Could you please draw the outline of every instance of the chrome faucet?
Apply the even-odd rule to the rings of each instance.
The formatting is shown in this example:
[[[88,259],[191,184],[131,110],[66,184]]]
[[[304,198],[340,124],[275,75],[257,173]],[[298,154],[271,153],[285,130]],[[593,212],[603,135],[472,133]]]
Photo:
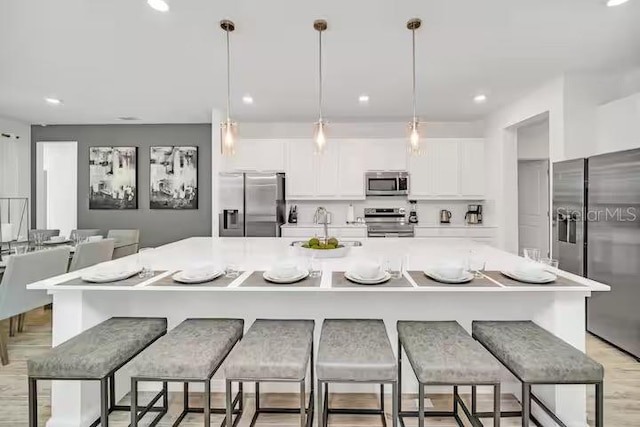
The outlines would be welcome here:
[[[318,207],[314,215],[314,223],[317,224],[323,224],[324,226],[324,243],[325,241],[326,243],[329,238],[328,231],[328,211],[323,207]]]

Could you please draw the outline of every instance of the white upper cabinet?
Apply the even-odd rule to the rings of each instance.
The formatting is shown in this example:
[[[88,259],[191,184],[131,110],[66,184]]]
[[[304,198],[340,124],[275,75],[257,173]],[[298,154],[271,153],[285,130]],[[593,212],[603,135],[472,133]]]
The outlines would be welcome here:
[[[486,168],[484,140],[480,139],[474,140],[463,140],[459,143],[460,153],[459,169],[460,177],[460,194],[464,197],[471,197],[484,198],[485,192],[485,178]]]
[[[338,141],[334,140],[329,140],[323,154],[316,154],[312,140],[290,140],[287,152],[287,198],[291,200],[300,199],[322,199],[329,200],[333,199],[354,200],[365,198],[364,177],[366,164],[365,159],[365,145],[363,141],[349,140]]]
[[[367,169],[366,156],[366,142],[357,140],[341,143],[339,147],[339,156],[338,163],[339,172],[338,195],[343,198],[360,199],[365,199],[365,184],[364,177]]]
[[[422,141],[424,153],[420,156],[408,156],[410,178],[410,198],[421,199],[467,199],[471,197],[480,199],[484,197],[484,144],[482,139],[427,139]]]
[[[282,140],[266,139],[239,139],[236,144],[236,152],[234,156],[226,157],[223,158],[223,167],[225,171],[276,171],[280,172],[285,170],[285,154],[286,142]]]
[[[375,171],[407,171],[407,141],[400,139],[380,139],[378,140],[368,140],[364,141],[366,145],[366,170]]]

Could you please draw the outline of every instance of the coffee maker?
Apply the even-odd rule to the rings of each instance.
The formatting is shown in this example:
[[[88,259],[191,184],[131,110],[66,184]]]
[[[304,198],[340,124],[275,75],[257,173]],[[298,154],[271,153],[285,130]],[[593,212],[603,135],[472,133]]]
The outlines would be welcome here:
[[[413,224],[417,224],[418,222],[417,208],[416,203],[418,203],[414,200],[410,200],[411,208],[410,206],[410,211],[408,219],[409,223]]]
[[[465,215],[465,219],[467,223],[473,225],[478,224],[482,224],[482,205],[468,205],[468,210]]]

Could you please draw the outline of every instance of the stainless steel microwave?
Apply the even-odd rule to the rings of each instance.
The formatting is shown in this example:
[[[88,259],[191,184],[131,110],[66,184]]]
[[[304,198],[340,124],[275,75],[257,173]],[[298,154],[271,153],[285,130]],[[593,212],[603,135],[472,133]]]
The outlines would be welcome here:
[[[405,196],[409,194],[409,176],[408,172],[368,172],[365,174],[366,194],[368,196]]]

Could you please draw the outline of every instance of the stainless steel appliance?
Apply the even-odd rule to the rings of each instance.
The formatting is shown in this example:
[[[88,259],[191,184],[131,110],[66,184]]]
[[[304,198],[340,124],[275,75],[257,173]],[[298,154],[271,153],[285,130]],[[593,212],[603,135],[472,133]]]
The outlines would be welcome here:
[[[640,311],[637,306],[640,299],[640,209],[640,149],[636,149],[554,164],[553,219],[553,257],[559,259],[560,268],[612,286],[610,292],[593,292],[587,302],[587,330],[640,359]]]
[[[281,237],[280,227],[285,221],[286,204],[285,199],[285,175],[281,173],[226,173],[220,174],[219,187],[220,196],[219,229],[220,237]]]
[[[410,209],[408,221],[412,224],[417,224],[419,221],[417,211],[417,201],[415,200],[410,200],[411,207]]]
[[[468,205],[468,210],[465,215],[465,219],[467,223],[473,225],[478,224],[482,224],[482,205]]]
[[[440,216],[440,223],[445,224],[449,224],[452,216],[452,213],[448,210],[441,210],[440,213],[439,218]]]
[[[414,225],[407,222],[406,217],[406,212],[405,208],[367,208],[364,210],[365,216],[365,220],[367,224],[368,237],[414,237]]]
[[[587,262],[586,270],[587,277],[611,286],[611,292],[594,292],[588,302],[587,329],[594,334],[601,337],[640,359],[640,311],[638,307],[640,300],[640,149],[591,157],[588,161]]]
[[[587,176],[587,159],[578,159],[554,163],[553,167],[552,240],[552,249],[553,257],[559,260],[559,268],[581,276],[586,275],[586,247],[584,214],[586,210],[587,194],[586,180]]]
[[[405,196],[409,194],[409,176],[408,172],[368,172],[365,174],[366,192],[366,196]]]

